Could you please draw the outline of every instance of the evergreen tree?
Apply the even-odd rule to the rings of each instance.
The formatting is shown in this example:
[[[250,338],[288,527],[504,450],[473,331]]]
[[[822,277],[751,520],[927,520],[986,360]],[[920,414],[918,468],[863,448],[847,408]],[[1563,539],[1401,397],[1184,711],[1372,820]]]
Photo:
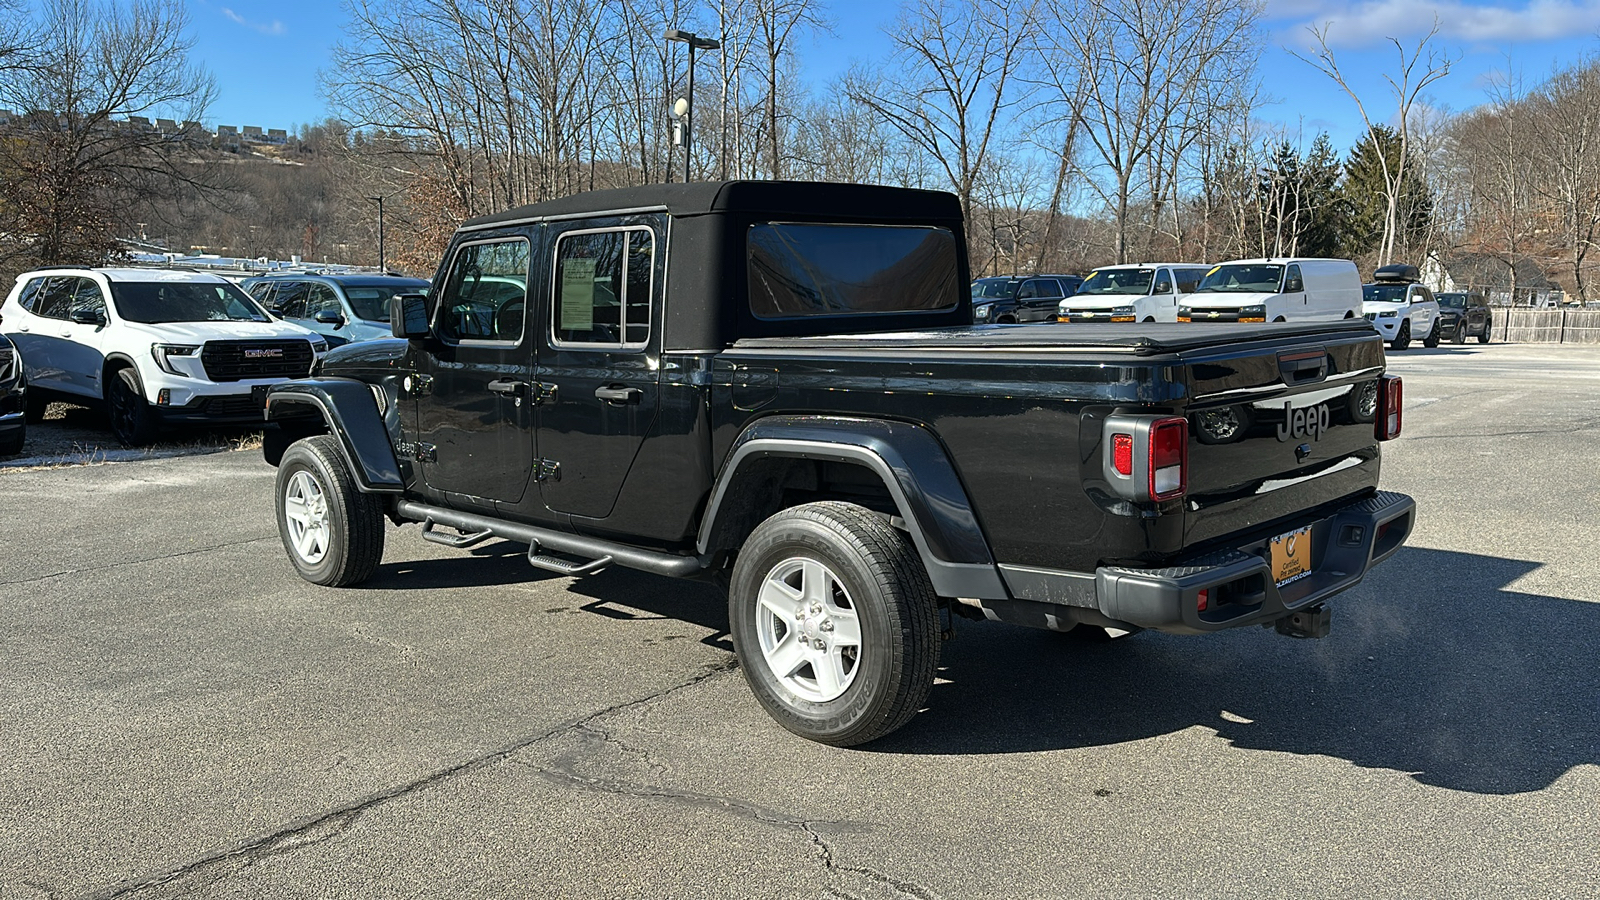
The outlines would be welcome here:
[[[1260,174],[1257,186],[1258,200],[1262,213],[1262,250],[1269,255],[1334,256],[1339,255],[1346,210],[1337,190],[1341,165],[1325,132],[1317,137],[1309,151],[1302,155],[1286,140],[1273,150],[1269,163]]]
[[[1385,188],[1384,160],[1392,173],[1400,166],[1400,142],[1398,134],[1387,126],[1377,125],[1351,151],[1345,165],[1345,178],[1339,190],[1348,216],[1342,244],[1346,254],[1353,256],[1376,250],[1382,241],[1387,204]],[[1404,178],[1399,188],[1397,213],[1398,231],[1396,246],[1398,259],[1406,250],[1422,245],[1431,220],[1433,204],[1432,194],[1422,177],[1420,163],[1414,158],[1407,161]]]

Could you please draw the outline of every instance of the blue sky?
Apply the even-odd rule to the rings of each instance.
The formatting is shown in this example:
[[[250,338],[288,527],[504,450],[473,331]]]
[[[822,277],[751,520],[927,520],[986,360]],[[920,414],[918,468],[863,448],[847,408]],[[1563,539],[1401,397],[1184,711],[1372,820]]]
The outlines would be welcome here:
[[[1340,62],[1376,119],[1389,120],[1395,107],[1380,78],[1383,72],[1396,70],[1399,58],[1386,36],[1398,38],[1409,49],[1437,18],[1442,28],[1438,46],[1457,60],[1451,75],[1428,92],[1429,104],[1460,111],[1484,102],[1486,85],[1510,71],[1535,84],[1554,68],[1600,48],[1600,0],[1541,0],[1485,3],[1417,0],[1267,0],[1261,70],[1273,103],[1260,111],[1260,117],[1303,132],[1307,144],[1319,130],[1327,130],[1342,152],[1360,135],[1360,121],[1353,104],[1328,79],[1288,52],[1305,45],[1307,25],[1332,22],[1331,39]],[[293,128],[325,118],[328,112],[318,86],[318,71],[328,66],[332,46],[339,38],[344,18],[337,0],[190,0],[190,12],[199,58],[216,77],[219,93],[208,124]],[[856,60],[880,59],[890,48],[883,31],[894,23],[899,0],[820,0],[834,26],[832,35],[820,35],[803,53],[808,75],[820,89]]]

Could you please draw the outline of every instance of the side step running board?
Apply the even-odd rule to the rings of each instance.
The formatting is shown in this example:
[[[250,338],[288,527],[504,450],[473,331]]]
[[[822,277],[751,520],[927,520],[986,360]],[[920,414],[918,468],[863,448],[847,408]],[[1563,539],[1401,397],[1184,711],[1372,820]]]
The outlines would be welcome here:
[[[422,537],[431,542],[454,548],[465,548],[473,546],[493,536],[491,531],[480,531],[475,533],[456,535],[446,535],[435,530],[435,522],[431,517],[424,520],[422,524]]]
[[[540,553],[540,548],[537,543],[529,546],[527,557],[528,563],[535,567],[566,576],[582,576],[595,573],[611,565],[614,560],[610,555],[580,563]]]
[[[402,499],[395,506],[396,517],[424,523],[424,536],[432,541],[450,546],[470,546],[491,536],[529,544],[529,564],[566,575],[584,575],[614,565],[672,577],[695,577],[706,570],[710,560],[697,556],[682,556],[634,547],[609,541]],[[540,551],[545,549],[582,558],[589,561],[580,563],[543,555]],[[434,532],[432,527],[448,527],[464,532],[459,538]]]

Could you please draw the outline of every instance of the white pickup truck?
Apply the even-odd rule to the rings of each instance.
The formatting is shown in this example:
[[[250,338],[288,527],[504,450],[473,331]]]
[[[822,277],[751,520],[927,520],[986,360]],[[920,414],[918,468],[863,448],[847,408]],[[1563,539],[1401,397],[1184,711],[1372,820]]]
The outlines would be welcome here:
[[[1436,348],[1440,341],[1440,308],[1429,288],[1418,282],[1419,272],[1414,265],[1396,264],[1378,268],[1374,274],[1374,282],[1363,285],[1363,316],[1372,322],[1393,351],[1405,350],[1414,337],[1421,336],[1425,347]]]

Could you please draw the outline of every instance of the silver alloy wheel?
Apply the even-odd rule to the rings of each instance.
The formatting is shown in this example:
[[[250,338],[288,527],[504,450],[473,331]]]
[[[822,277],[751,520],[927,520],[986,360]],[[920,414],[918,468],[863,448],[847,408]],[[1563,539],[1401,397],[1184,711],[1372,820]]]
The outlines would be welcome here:
[[[284,497],[284,508],[292,545],[297,555],[307,564],[314,565],[320,562],[326,554],[330,543],[330,518],[327,497],[323,488],[310,472],[304,470],[295,473],[291,478]]]
[[[774,677],[787,689],[806,701],[827,702],[839,698],[850,686],[860,668],[862,640],[860,622],[850,596],[836,575],[816,559],[794,557],[776,564],[763,580],[757,601],[756,630],[764,660]]]

